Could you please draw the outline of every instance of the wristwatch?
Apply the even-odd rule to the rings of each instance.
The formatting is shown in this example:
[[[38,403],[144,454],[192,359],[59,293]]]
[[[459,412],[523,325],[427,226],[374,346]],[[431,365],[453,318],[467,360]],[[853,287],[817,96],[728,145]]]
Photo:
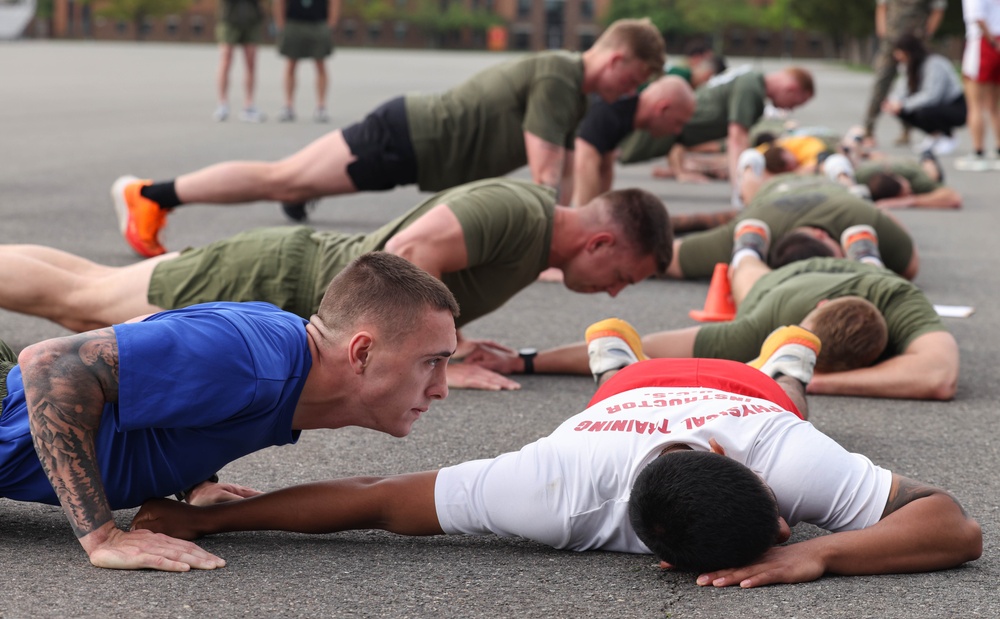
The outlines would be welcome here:
[[[534,366],[534,359],[538,353],[537,348],[519,348],[518,353],[524,364],[524,374],[534,374],[535,371]]]

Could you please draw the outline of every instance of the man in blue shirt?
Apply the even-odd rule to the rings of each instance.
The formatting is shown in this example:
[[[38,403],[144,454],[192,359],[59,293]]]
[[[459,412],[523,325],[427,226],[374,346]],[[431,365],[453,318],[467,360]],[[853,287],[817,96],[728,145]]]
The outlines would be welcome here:
[[[447,397],[446,365],[457,344],[454,319],[459,309],[445,285],[401,258],[376,251],[359,257],[331,282],[316,314],[307,320],[264,303],[210,303],[152,315],[140,321],[42,342],[25,348],[15,364],[10,348],[2,347],[3,405],[0,421],[0,497],[61,505],[92,563],[100,567],[178,571],[222,567],[224,561],[185,541],[117,529],[111,511],[195,487],[229,462],[267,446],[294,443],[303,429],[359,426],[403,437],[432,401]],[[225,487],[203,488],[199,503],[227,498]],[[245,496],[254,492],[234,487],[231,494]]]

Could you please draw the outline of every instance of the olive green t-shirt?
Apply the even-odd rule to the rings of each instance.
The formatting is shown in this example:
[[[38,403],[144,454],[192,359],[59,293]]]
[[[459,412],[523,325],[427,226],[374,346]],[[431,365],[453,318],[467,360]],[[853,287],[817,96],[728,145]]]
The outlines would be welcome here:
[[[854,225],[871,225],[879,238],[879,248],[885,266],[896,273],[903,273],[909,265],[913,252],[913,241],[909,234],[886,213],[852,194],[846,188],[823,177],[786,174],[777,176],[762,187],[747,207],[732,221],[722,226],[684,236],[677,256],[684,278],[706,278],[711,276],[716,263],[730,261],[733,243],[733,232],[740,221],[750,218],[763,220],[770,227],[772,247],[783,236],[799,227],[806,226],[821,228],[838,242],[843,231]]]
[[[635,131],[623,140],[620,147],[619,162],[624,163],[635,163],[665,156],[675,142],[688,147],[724,138],[728,135],[729,123],[736,123],[749,130],[762,116],[766,101],[766,93],[763,73],[751,70],[749,66],[732,69],[714,77],[696,91],[696,102],[695,113],[679,135],[656,138],[644,131]]]
[[[555,145],[572,150],[576,128],[586,110],[587,100],[583,90],[584,69],[581,54],[562,51],[549,51],[531,55],[486,69],[455,88],[440,94],[406,96],[405,102],[411,140],[416,158],[418,185],[424,191],[438,191],[479,179],[501,176],[527,164],[524,131]]]
[[[762,277],[753,287],[739,308],[733,322],[702,325],[695,339],[694,357],[724,358],[744,362],[749,361],[757,356],[765,339],[775,328],[799,323],[822,299],[834,299],[846,296],[859,296],[873,303],[887,320],[888,342],[884,357],[901,354],[915,338],[926,333],[947,331],[932,305],[914,284],[880,267],[837,258],[814,258],[789,264]]]
[[[459,327],[498,308],[518,292],[535,281],[540,273],[547,268],[553,230],[555,196],[552,190],[529,182],[509,179],[488,179],[463,185],[434,195],[404,215],[368,235],[346,235],[334,232],[316,232],[312,237],[319,243],[318,256],[319,268],[315,282],[317,308],[329,281],[357,256],[367,252],[383,249],[390,238],[410,225],[427,211],[440,204],[447,204],[462,226],[469,266],[461,271],[444,274],[442,279],[458,301],[461,313],[455,324]]]
[[[914,194],[924,194],[929,193],[942,186],[941,184],[932,180],[917,161],[902,159],[891,159],[883,161],[873,161],[859,165],[855,172],[856,181],[860,184],[866,184],[878,172],[885,172],[898,175],[906,179],[909,183]]]

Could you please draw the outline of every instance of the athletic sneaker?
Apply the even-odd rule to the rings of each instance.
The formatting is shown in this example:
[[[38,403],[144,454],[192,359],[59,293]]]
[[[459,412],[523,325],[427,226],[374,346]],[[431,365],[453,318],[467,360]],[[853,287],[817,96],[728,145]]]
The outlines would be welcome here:
[[[280,122],[293,122],[297,119],[293,109],[287,106],[281,108],[276,119]]]
[[[115,181],[111,190],[120,230],[127,243],[140,255],[147,258],[163,254],[166,250],[159,241],[159,232],[166,227],[167,211],[161,208],[157,203],[142,196],[140,192],[143,187],[151,184],[152,180],[141,180],[133,176],[122,176]]]
[[[769,251],[770,235],[769,227],[766,222],[758,219],[748,218],[737,223],[734,232],[732,255],[734,256],[740,251],[746,249],[753,250],[762,260],[766,260]]]
[[[589,365],[596,382],[606,372],[623,368],[631,364],[648,358],[642,350],[641,339],[637,332],[628,322],[615,318],[609,318],[593,324],[586,330],[585,337],[588,347]]]
[[[220,104],[213,113],[213,119],[218,122],[222,122],[227,120],[229,116],[229,108],[227,104]]]
[[[261,123],[266,121],[266,115],[255,108],[255,107],[251,106],[243,109],[240,113],[240,120],[244,122],[253,123]]]
[[[843,230],[840,241],[846,258],[856,261],[873,263],[883,267],[879,249],[877,234],[873,227],[866,225],[856,225]]]
[[[778,327],[768,336],[762,346],[759,356],[746,364],[759,370],[774,379],[782,375],[792,377],[807,385],[812,377],[817,358],[821,348],[821,342],[815,334],[799,326]]]
[[[938,141],[940,136],[931,135],[927,135],[914,147],[913,152],[920,153],[927,151],[932,151]]]
[[[308,212],[314,210],[316,205],[316,200],[301,202],[282,202],[281,205],[282,210],[286,217],[295,222],[301,223],[308,221]]]
[[[962,171],[986,171],[991,169],[991,164],[983,155],[970,154],[965,156],[957,158],[954,163],[956,169]]]
[[[930,149],[933,154],[939,156],[946,156],[952,154],[955,150],[957,146],[957,141],[951,136],[943,135],[938,137]]]
[[[314,122],[319,123],[327,123],[330,121],[330,117],[325,107],[318,107],[315,111],[313,117]]]

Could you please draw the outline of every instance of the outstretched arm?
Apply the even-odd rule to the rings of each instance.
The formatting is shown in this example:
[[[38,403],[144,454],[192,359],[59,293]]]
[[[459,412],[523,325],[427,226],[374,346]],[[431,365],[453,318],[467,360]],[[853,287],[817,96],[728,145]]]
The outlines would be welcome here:
[[[946,186],[941,186],[927,193],[885,198],[876,202],[876,206],[886,209],[901,208],[911,208],[956,209],[962,207],[962,197],[956,190]]]
[[[74,336],[49,340],[26,348],[19,357],[24,385],[32,438],[40,462],[80,542],[95,566],[122,569],[150,568],[171,571],[186,571],[191,568],[210,569],[223,566],[225,562],[190,543],[145,533],[127,533],[116,527],[105,491],[96,454],[95,437],[101,421],[104,405],[118,400],[119,376],[117,341],[113,329],[108,328]]]
[[[815,394],[844,395],[909,399],[948,400],[954,397],[957,386],[959,371],[959,353],[957,342],[949,332],[937,331],[918,336],[907,347],[903,353],[870,367],[843,372],[815,374],[807,389],[808,393]]]
[[[982,535],[980,525],[966,514],[956,499],[943,490],[893,474],[892,487],[881,521],[863,530],[835,533],[798,543],[771,548],[756,564],[740,568],[723,570],[700,575],[696,581],[701,585],[755,587],[769,584],[807,582],[817,579],[826,573],[849,575],[925,572],[951,568],[978,558],[982,551]]]
[[[133,521],[132,529],[146,529],[185,539],[193,539],[206,535],[231,531],[278,530],[317,534],[357,529],[380,529],[404,535],[435,535],[443,533],[437,518],[434,495],[437,470],[389,477],[360,477],[327,481],[295,486],[247,499],[205,507],[194,507],[175,501],[159,499],[146,502]]]

